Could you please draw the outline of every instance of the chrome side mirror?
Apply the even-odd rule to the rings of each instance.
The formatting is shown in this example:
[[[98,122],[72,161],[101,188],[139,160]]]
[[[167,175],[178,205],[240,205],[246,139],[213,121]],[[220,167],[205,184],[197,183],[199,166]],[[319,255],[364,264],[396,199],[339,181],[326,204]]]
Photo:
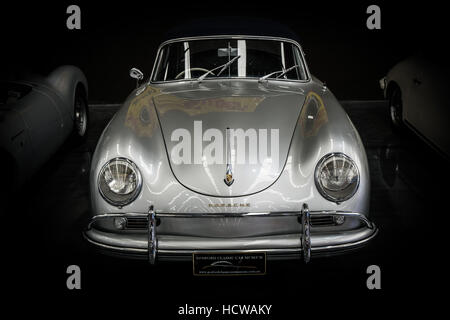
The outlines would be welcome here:
[[[136,79],[136,87],[140,86],[139,85],[139,81],[140,81],[144,78],[144,74],[138,69],[136,68],[132,68],[129,73],[130,77]]]

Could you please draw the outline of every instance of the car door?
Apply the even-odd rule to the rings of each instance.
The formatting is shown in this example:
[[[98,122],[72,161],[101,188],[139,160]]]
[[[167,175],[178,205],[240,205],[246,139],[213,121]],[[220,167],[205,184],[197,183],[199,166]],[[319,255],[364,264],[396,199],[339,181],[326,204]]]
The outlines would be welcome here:
[[[406,119],[420,135],[446,153],[450,155],[449,144],[449,139],[448,120],[450,117],[448,98],[445,97],[448,90],[449,84],[444,71],[446,70],[444,65],[429,59],[422,58],[417,60],[410,81],[410,90],[411,98],[408,102]]]
[[[403,109],[403,120],[410,125],[416,126],[420,121],[423,112],[422,108],[423,102],[421,98],[422,93],[420,91],[416,81],[423,78],[421,74],[421,68],[419,60],[415,57],[408,59],[402,63],[402,68],[398,72],[401,80],[400,83],[402,97]]]

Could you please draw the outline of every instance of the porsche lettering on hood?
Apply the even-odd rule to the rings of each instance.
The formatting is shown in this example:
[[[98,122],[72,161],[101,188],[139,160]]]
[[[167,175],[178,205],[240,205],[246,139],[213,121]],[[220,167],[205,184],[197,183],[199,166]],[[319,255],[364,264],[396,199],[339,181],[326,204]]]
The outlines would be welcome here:
[[[278,178],[287,159],[290,143],[304,98],[302,92],[263,89],[255,87],[241,88],[238,92],[232,88],[224,88],[213,90],[204,89],[192,90],[161,93],[153,98],[160,122],[172,171],[180,183],[197,192],[214,196],[238,196],[252,194],[267,188]]]

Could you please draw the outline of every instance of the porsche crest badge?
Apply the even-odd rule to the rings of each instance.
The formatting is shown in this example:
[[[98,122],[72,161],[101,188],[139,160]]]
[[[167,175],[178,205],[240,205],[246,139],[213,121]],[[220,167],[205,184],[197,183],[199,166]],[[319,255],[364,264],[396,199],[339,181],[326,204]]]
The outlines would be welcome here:
[[[224,181],[227,186],[231,186],[232,185],[234,181],[232,169],[231,160],[231,155],[230,136],[230,129],[231,128],[227,127],[226,132],[226,151],[227,159],[226,172],[225,176]]]

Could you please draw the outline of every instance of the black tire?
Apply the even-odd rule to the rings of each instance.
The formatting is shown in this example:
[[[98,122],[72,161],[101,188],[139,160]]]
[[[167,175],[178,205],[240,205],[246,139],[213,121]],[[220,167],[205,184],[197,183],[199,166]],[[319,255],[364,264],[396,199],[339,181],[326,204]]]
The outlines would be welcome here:
[[[74,118],[73,135],[77,141],[83,141],[86,139],[89,127],[89,110],[86,96],[84,92],[81,88],[77,88],[74,101]]]
[[[390,120],[392,125],[394,129],[401,129],[403,126],[403,108],[402,97],[400,88],[396,86],[392,91],[389,98],[389,110]]]

